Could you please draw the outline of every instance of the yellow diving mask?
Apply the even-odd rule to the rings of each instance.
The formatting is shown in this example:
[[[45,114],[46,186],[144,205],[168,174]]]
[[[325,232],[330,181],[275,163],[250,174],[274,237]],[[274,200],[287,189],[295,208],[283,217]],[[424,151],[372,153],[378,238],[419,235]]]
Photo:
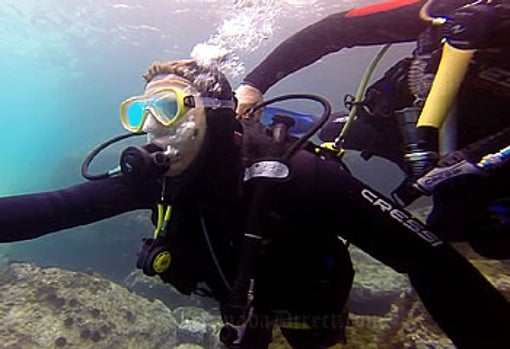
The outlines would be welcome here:
[[[170,127],[176,123],[191,109],[196,107],[217,108],[226,108],[235,110],[236,106],[234,100],[223,100],[214,98],[197,96],[187,93],[180,89],[171,87],[165,87],[140,96],[131,97],[122,102],[120,108],[120,115],[122,124],[125,129],[131,132],[136,133],[141,132],[148,115],[152,115],[163,127]]]

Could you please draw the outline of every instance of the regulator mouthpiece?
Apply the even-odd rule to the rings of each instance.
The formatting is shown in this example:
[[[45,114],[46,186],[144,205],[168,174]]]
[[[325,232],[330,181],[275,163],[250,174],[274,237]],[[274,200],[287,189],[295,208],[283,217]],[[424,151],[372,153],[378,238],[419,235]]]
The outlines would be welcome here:
[[[161,148],[153,144],[148,144],[143,146],[130,146],[123,151],[120,158],[120,165],[122,174],[128,178],[134,180],[140,180],[163,175],[170,169],[170,158],[165,154]]]

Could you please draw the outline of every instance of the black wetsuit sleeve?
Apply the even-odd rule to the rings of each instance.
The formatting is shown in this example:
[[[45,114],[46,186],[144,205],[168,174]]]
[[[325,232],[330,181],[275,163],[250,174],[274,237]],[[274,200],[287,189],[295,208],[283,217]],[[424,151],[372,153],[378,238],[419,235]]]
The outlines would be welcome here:
[[[296,227],[296,231],[313,239],[319,234],[329,234],[340,235],[382,262],[400,272],[408,274],[413,287],[432,316],[458,348],[500,348],[508,346],[508,324],[510,320],[510,303],[480,273],[473,265],[451,247],[437,239],[431,230],[394,202],[342,170],[340,165],[335,161],[324,160],[313,154],[304,151],[296,154],[290,161],[291,175],[289,180],[275,186],[271,192],[271,206],[275,217],[280,217]]]
[[[277,82],[292,73],[315,62],[325,55],[350,47],[414,41],[428,24],[419,18],[419,11],[424,1],[395,0],[365,9],[361,8],[334,14],[298,32],[283,42],[276,48],[253,70],[246,77],[242,82],[255,87],[264,93]]]
[[[122,178],[108,179],[88,182],[60,190],[9,197],[0,198],[0,242],[8,242],[32,239],[49,233],[97,221],[136,209],[150,208],[151,200],[150,190],[130,185]]]

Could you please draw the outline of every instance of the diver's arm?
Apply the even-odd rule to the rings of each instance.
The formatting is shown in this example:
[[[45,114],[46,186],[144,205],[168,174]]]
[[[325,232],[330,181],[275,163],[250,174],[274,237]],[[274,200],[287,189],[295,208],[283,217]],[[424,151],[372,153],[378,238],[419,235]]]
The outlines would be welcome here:
[[[424,225],[393,201],[343,171],[336,161],[324,160],[311,153],[303,151],[297,153],[290,161],[291,175],[289,180],[274,187],[271,194],[272,208],[280,219],[287,220],[304,231],[308,231],[312,240],[316,234],[338,234],[380,261],[399,272],[408,274],[413,287],[434,319],[458,348],[499,348],[508,346],[508,324],[510,320],[510,303],[480,273],[475,267],[447,243],[443,243]]]
[[[147,194],[140,188],[130,185],[123,178],[115,178],[88,182],[65,189],[54,191],[17,196],[0,198],[0,242],[8,242],[24,240],[35,238],[51,232],[86,224],[110,217],[132,210],[150,207],[150,201]]]
[[[357,46],[364,46],[413,41],[423,31],[427,23],[419,18],[419,10],[425,1],[413,0],[393,0],[335,14],[307,27],[289,38],[282,43],[253,70],[244,79],[243,84],[251,85],[264,93],[279,80],[300,69],[315,62],[325,55],[347,48]]]

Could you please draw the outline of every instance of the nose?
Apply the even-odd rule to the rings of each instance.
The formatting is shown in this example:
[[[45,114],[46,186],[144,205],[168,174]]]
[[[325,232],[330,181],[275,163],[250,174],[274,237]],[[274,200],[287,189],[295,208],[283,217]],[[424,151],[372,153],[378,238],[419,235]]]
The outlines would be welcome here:
[[[150,111],[149,111],[143,125],[142,130],[145,132],[153,132],[164,127],[164,126],[160,124],[158,120],[154,117]]]

